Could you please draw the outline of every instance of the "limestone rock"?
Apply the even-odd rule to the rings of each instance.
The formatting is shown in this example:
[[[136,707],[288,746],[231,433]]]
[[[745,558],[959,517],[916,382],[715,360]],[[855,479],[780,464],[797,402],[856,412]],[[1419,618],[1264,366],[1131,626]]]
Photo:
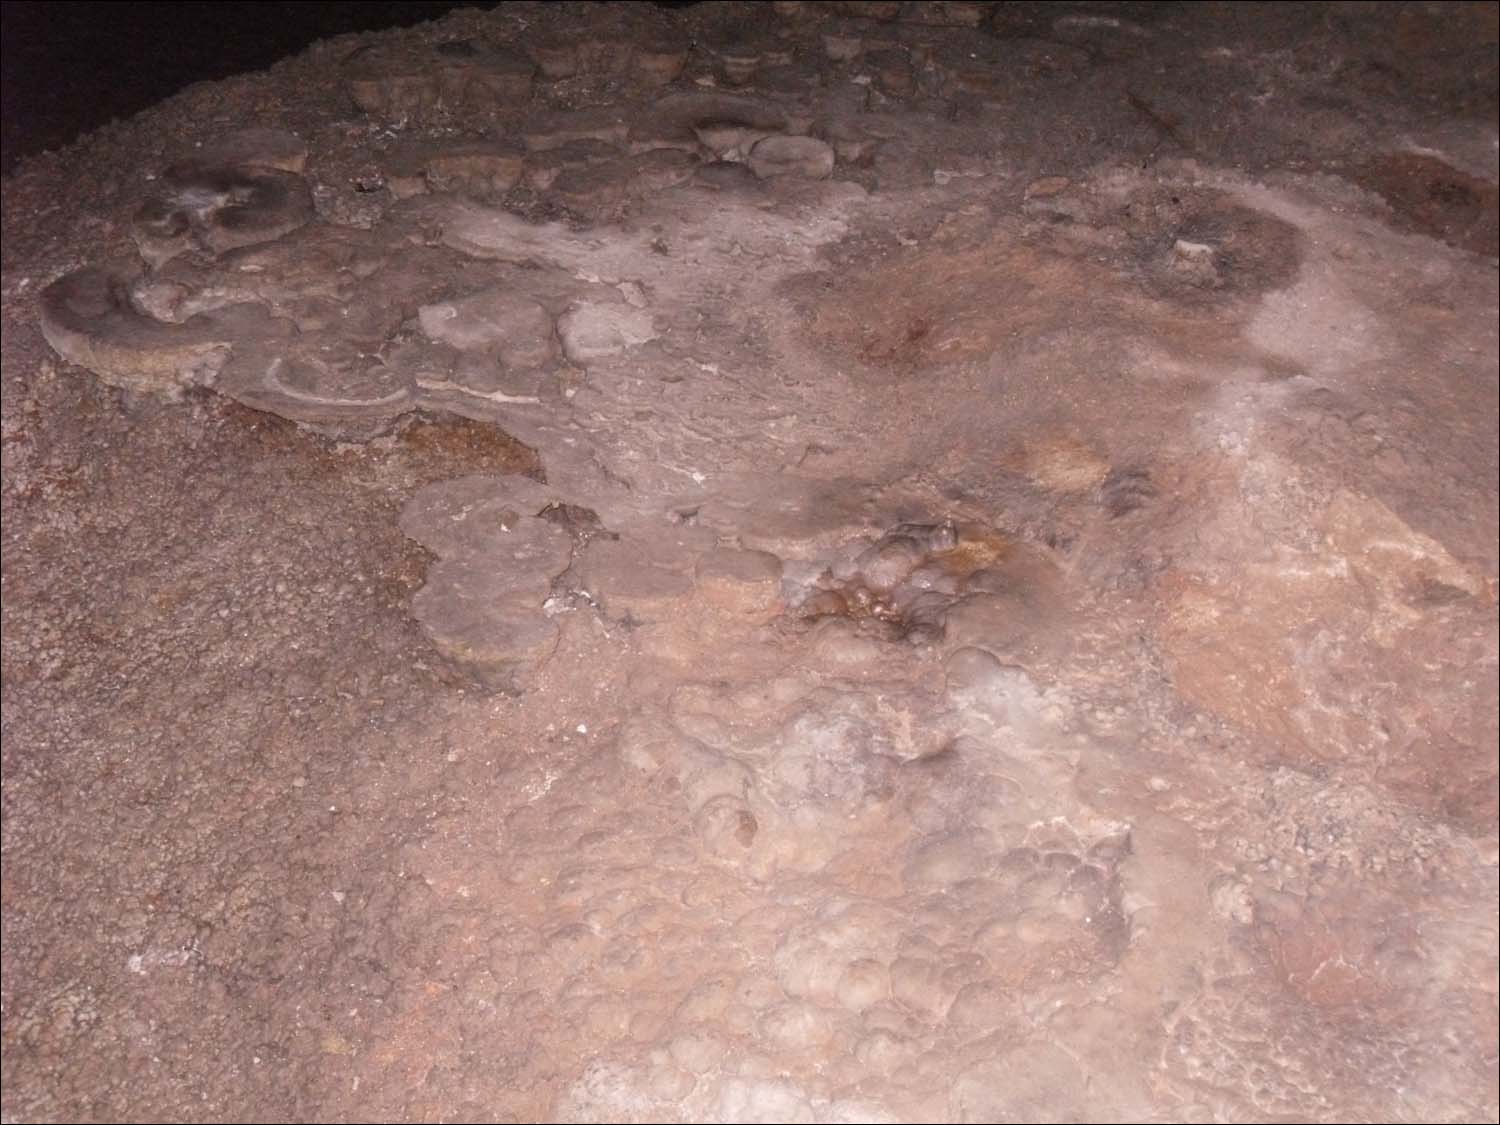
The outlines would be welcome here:
[[[768,131],[737,121],[711,121],[697,125],[694,130],[699,141],[716,159],[733,162],[747,159],[752,149],[769,135]]]
[[[858,58],[864,49],[864,41],[861,35],[849,28],[837,27],[822,35],[822,41],[824,52],[828,59],[835,62],[850,62]]]
[[[867,53],[864,58],[864,64],[873,76],[878,88],[887,95],[900,98],[909,97],[915,90],[915,78],[911,58],[907,51],[899,48],[883,48]]]
[[[303,172],[308,154],[308,144],[294,133],[274,127],[254,126],[231,131],[206,144],[195,153],[195,159],[205,165],[273,169],[299,174]]]
[[[618,146],[624,143],[629,134],[629,123],[619,111],[609,106],[576,110],[563,110],[534,115],[522,138],[528,151],[537,152],[559,147],[573,141],[597,140]]]
[[[580,63],[578,44],[573,36],[538,36],[529,37],[525,45],[527,52],[544,77],[549,80],[557,80],[571,77],[579,71]]]
[[[763,615],[774,610],[780,602],[782,569],[781,559],[767,552],[720,549],[703,556],[696,565],[696,583],[700,596],[710,605],[733,614],[752,617]]]
[[[650,198],[687,182],[693,178],[699,165],[696,155],[675,149],[661,148],[641,154],[631,161],[632,191],[637,197]]]
[[[684,571],[666,566],[643,542],[627,538],[616,539],[600,538],[592,541],[575,566],[575,576],[580,586],[601,603],[606,613],[616,617],[629,617],[637,621],[658,621],[667,616],[675,604],[692,591],[691,580]]]
[[[227,363],[234,341],[249,327],[282,335],[287,326],[274,324],[259,306],[238,306],[195,315],[180,323],[166,323],[139,312],[130,300],[126,279],[118,274],[92,267],[66,275],[45,289],[40,297],[42,333],[50,345],[66,359],[93,372],[109,384],[136,390],[174,395],[187,385],[209,381]]]
[[[825,142],[809,136],[782,136],[767,137],[757,142],[750,151],[748,161],[753,171],[761,178],[788,175],[811,179],[825,179],[832,173],[835,163],[833,148]]]
[[[155,267],[196,246],[215,254],[234,248],[273,240],[309,222],[315,214],[311,192],[302,176],[272,167],[255,167],[213,164],[195,160],[170,166],[161,176],[161,186],[135,215],[130,229],[144,259]]]
[[[427,118],[439,109],[487,112],[511,107],[529,100],[535,72],[533,61],[516,52],[473,40],[452,40],[429,46],[401,44],[360,49],[345,62],[344,75],[350,97],[358,108],[373,117],[401,121]]]
[[[487,552],[495,547],[495,536],[512,531],[521,516],[535,516],[549,506],[566,502],[565,496],[550,486],[521,475],[496,476],[475,474],[430,485],[418,491],[402,512],[399,523],[404,534],[442,558]]]
[[[631,185],[631,169],[629,163],[621,159],[565,169],[552,184],[553,195],[575,211],[592,212],[606,210],[623,202]]]
[[[622,152],[617,145],[597,138],[584,138],[569,141],[559,146],[531,153],[525,160],[525,178],[527,183],[535,189],[544,191],[550,188],[560,175],[566,171],[618,159]]]
[[[567,312],[558,320],[558,331],[564,351],[570,361],[583,367],[598,360],[615,356],[631,348],[656,338],[652,319],[648,313],[625,306],[606,305],[594,302],[582,302]]]
[[[403,512],[402,529],[442,556],[429,570],[426,583],[413,600],[413,612],[440,652],[469,669],[495,690],[524,691],[555,647],[560,630],[543,610],[554,580],[569,567],[572,557],[572,537],[552,522],[498,504],[494,483],[472,479],[420,491]]]
[[[423,306],[417,315],[422,330],[429,338],[465,351],[477,351],[496,355],[504,366],[523,369],[543,367],[554,363],[559,355],[553,320],[544,306],[527,295],[507,288],[496,288],[459,299]]]
[[[631,68],[638,81],[644,86],[665,86],[674,81],[682,72],[688,58],[688,44],[683,38],[663,33],[637,45],[632,55]]]
[[[485,142],[453,146],[432,156],[427,162],[424,172],[427,183],[435,191],[451,191],[481,199],[502,196],[520,179],[524,157],[518,148],[504,143]]]
[[[285,342],[263,339],[242,339],[215,382],[216,389],[243,404],[296,421],[338,428],[340,424],[358,424],[345,431],[350,437],[369,436],[384,431],[395,418],[416,404],[411,373],[366,355],[358,344],[331,330],[302,333]]]

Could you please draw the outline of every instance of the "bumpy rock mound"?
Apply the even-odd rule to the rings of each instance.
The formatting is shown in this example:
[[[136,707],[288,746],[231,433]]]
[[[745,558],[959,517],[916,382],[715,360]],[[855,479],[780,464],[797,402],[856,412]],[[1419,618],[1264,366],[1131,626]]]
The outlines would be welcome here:
[[[277,957],[327,931],[336,1003],[320,962],[280,1014],[303,1035],[322,1117],[451,1119],[880,1121],[1482,1118],[1493,1105],[1493,989],[1495,586],[1493,264],[1454,247],[1486,247],[1484,169],[1453,178],[1416,153],[1390,162],[1364,149],[1429,142],[1429,111],[1384,126],[1385,101],[1331,109],[1328,40],[1249,52],[1216,13],[944,3],[506,6],[320,55],[319,82],[337,101],[301,118],[309,139],[249,129],[166,155],[118,219],[141,259],[68,273],[41,294],[42,329],[58,352],[116,385],[167,395],[195,385],[364,447],[321,442],[330,474],[376,464],[448,413],[535,451],[534,475],[338,477],[382,503],[431,560],[408,569],[410,661],[431,675],[395,741],[371,685],[339,703],[401,766],[354,792],[407,803],[391,776],[432,767],[404,848],[341,868],[364,888],[347,893],[320,868]],[[170,924],[184,980],[239,980],[232,958],[205,967],[194,933],[223,942],[228,879]],[[1233,171],[1250,137],[1277,173]],[[1252,18],[1324,27],[1294,6]]]

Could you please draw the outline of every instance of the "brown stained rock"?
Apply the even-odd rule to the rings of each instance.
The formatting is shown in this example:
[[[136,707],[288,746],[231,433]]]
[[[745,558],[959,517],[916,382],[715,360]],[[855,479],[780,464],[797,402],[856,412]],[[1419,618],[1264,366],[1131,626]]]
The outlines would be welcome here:
[[[1462,249],[1492,257],[1500,253],[1500,192],[1494,183],[1469,174],[1431,155],[1407,152],[1384,155],[1355,170],[1353,179],[1379,193],[1402,221],[1419,231]]]
[[[1327,764],[1359,757],[1367,746],[1382,746],[1378,785],[1398,798],[1462,822],[1491,823],[1495,812],[1494,710],[1479,706],[1480,694],[1494,690],[1477,676],[1465,682],[1473,704],[1433,709],[1415,685],[1436,684],[1448,669],[1479,667],[1480,617],[1494,623],[1481,578],[1374,498],[1340,491],[1314,518],[1320,536],[1282,561],[1238,564],[1226,574],[1172,573],[1163,584],[1165,612],[1159,633],[1178,694],[1240,728],[1254,732],[1282,759]],[[1384,684],[1413,684],[1411,692],[1389,693]],[[1319,606],[1316,618],[1308,616],[1307,606]]]
[[[475,142],[445,148],[435,153],[426,161],[424,176],[426,183],[433,191],[452,192],[483,200],[500,198],[520,180],[525,156],[518,146],[504,142]]]
[[[1100,487],[1110,474],[1110,464],[1096,450],[1070,436],[1059,436],[1028,441],[1011,462],[1039,487],[1070,494],[1085,494]]]
[[[916,86],[911,56],[906,50],[896,47],[891,47],[868,52],[864,57],[863,65],[872,75],[878,89],[889,96],[903,98],[911,96]]]
[[[671,84],[683,71],[689,54],[687,41],[677,37],[664,35],[650,38],[636,46],[631,58],[631,69],[638,82],[647,87],[659,87]]]
[[[748,163],[757,176],[764,178],[789,175],[809,179],[826,179],[835,167],[835,155],[832,147],[825,142],[809,136],[771,136],[757,142],[750,151]]]
[[[576,38],[566,35],[553,37],[533,36],[526,41],[525,46],[527,52],[544,78],[554,81],[571,77],[578,72],[580,65],[578,44]]]
[[[770,552],[720,549],[703,556],[696,565],[696,584],[700,597],[711,606],[738,616],[759,617],[775,611],[781,599],[782,561]]]

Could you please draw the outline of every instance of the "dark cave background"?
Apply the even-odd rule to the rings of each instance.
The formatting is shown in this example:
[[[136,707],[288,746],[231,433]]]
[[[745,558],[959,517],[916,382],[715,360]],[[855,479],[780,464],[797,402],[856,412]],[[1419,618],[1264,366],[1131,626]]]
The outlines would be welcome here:
[[[64,145],[113,119],[127,118],[197,81],[212,81],[268,66],[322,38],[345,33],[415,25],[461,7],[494,8],[496,4],[437,0],[364,0],[360,2],[319,2],[304,0],[138,2],[70,0],[9,0],[0,6],[0,172],[11,173],[20,158]]]
[[[0,173],[9,175],[22,158],[66,145],[88,131],[138,113],[191,84],[262,69],[323,38],[351,32],[405,27],[440,17],[457,8],[494,9],[494,0],[7,0],[0,0]],[[1365,22],[1373,53],[1354,80],[1405,88],[1404,95],[1432,102],[1436,110],[1494,115],[1496,105],[1496,53],[1491,2],[1490,28],[1475,41],[1440,41],[1427,34],[1440,25],[1467,26],[1457,17],[1465,6],[1415,3],[1269,3],[1244,1],[1213,6],[1225,26],[1253,25],[1298,9],[1321,9],[1325,19]],[[1125,7],[1142,20],[1172,7],[1171,2],[1151,0],[1134,3],[1102,2],[1085,6],[1114,12]],[[1004,3],[1002,10],[1052,14],[1051,5]],[[1400,15],[1405,8],[1428,12],[1402,35]],[[688,8],[697,0],[650,0],[658,8]]]
[[[195,82],[216,80],[266,67],[318,40],[343,33],[411,26],[463,7],[494,8],[495,2],[439,0],[369,0],[334,2],[303,0],[132,2],[128,0],[8,0],[0,5],[0,173],[9,174],[21,158],[64,145],[111,120],[130,117]]]

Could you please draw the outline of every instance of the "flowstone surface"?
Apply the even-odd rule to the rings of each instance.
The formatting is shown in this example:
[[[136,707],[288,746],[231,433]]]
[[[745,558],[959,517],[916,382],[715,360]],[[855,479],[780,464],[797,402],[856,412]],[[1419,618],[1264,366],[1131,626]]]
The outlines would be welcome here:
[[[127,126],[157,143],[139,184],[75,203],[110,236],[25,242],[7,261],[6,1120],[97,1117],[624,1121],[1016,1121],[1487,1120],[1497,1113],[1497,518],[1494,19],[1476,7],[1343,9],[780,2],[772,5],[509,5],[383,36],[335,42],[212,96],[262,107],[246,129],[201,91]],[[155,551],[65,514],[94,503],[46,477],[58,388],[127,421],[100,455],[173,546]],[[54,619],[103,588],[66,578],[95,533],[125,610],[86,625],[105,650],[195,636],[193,661],[112,663]],[[27,170],[6,193],[7,236],[47,174],[108,156],[104,141]],[[212,435],[230,445],[209,486],[177,463]],[[112,771],[149,778],[127,810],[111,796]],[[231,603],[172,615],[211,588]],[[117,714],[145,699],[145,731]]]

